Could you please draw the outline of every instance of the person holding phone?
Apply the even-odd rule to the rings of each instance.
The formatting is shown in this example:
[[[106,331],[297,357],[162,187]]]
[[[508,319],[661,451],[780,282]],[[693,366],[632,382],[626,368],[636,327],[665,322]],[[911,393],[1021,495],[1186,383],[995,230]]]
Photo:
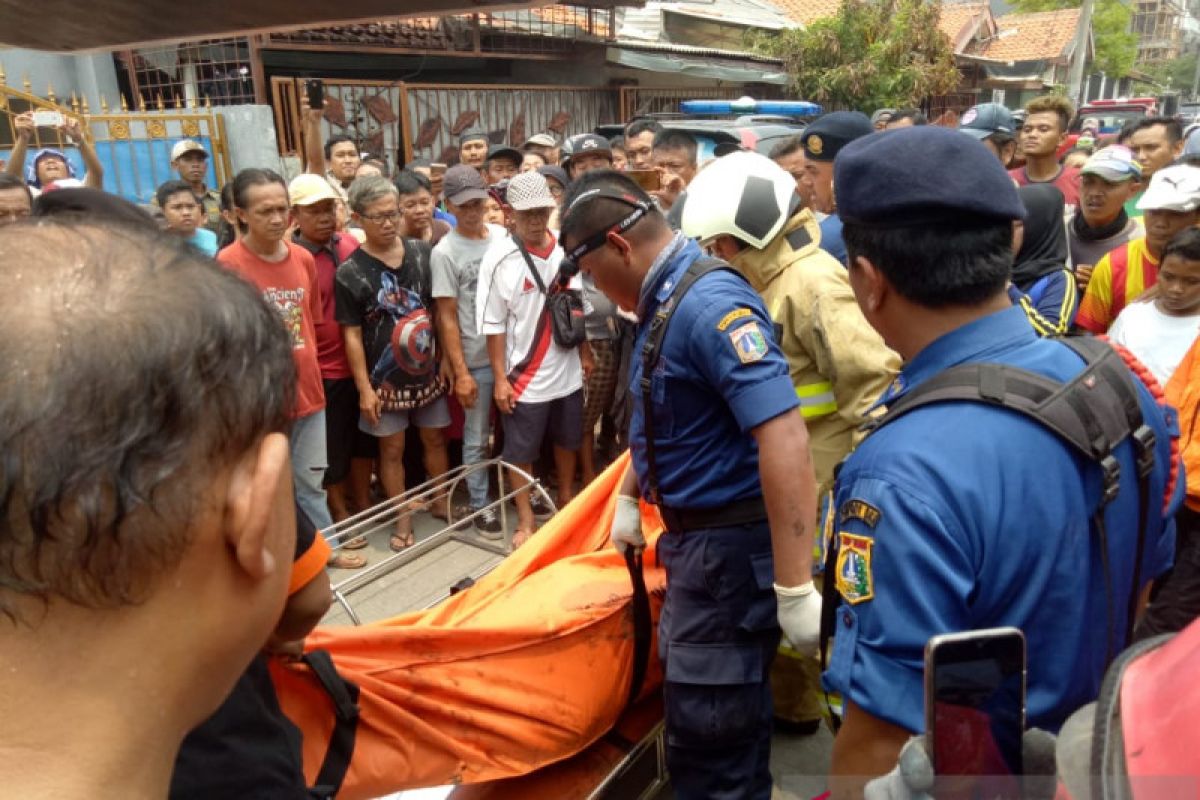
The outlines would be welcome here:
[[[52,148],[42,148],[35,153],[30,164],[26,167],[26,158],[29,144],[38,126],[35,120],[35,112],[25,112],[13,118],[16,140],[5,170],[10,175],[21,178],[23,170],[26,182],[35,197],[51,184],[58,181],[77,178],[75,168],[63,151]],[[59,115],[61,119],[57,123],[56,130],[79,149],[85,168],[82,185],[91,188],[102,189],[104,171],[89,136],[78,119]]]
[[[924,730],[923,649],[933,635],[1003,626],[1019,628],[1029,643],[1027,723],[1054,733],[1074,710],[1096,698],[1108,661],[1127,643],[1128,617],[1150,582],[1168,570],[1174,554],[1174,512],[1181,499],[1182,481],[1175,480],[1167,412],[1119,361],[1073,388],[1085,410],[1111,412],[1101,401],[1120,392],[1135,403],[1152,441],[1137,450],[1127,435],[1110,452],[1120,469],[1105,482],[1101,468],[1038,420],[980,398],[997,394],[978,380],[979,396],[918,406],[875,427],[844,463],[836,479],[826,574],[838,593],[827,626],[835,641],[823,683],[845,699],[845,720],[834,743],[830,783],[834,797],[861,797],[864,780],[890,771],[905,740]],[[892,409],[957,365],[1004,365],[1063,385],[1084,371],[1082,356],[1061,340],[1039,338],[1005,293],[1012,262],[1012,223],[1025,215],[1015,187],[999,161],[982,144],[955,131],[926,125],[862,138],[841,148],[834,172],[849,261],[849,280],[863,315],[905,364],[879,403]],[[1138,457],[1150,462],[1141,492]],[[1102,505],[1101,486],[1113,493]]]

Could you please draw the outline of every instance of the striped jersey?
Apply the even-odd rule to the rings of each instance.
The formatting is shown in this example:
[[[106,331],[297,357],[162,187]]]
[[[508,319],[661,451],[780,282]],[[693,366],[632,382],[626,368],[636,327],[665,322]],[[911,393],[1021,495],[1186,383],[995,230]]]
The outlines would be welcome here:
[[[1076,324],[1095,335],[1105,333],[1128,303],[1133,301],[1156,283],[1159,263],[1148,251],[1145,238],[1141,237],[1127,242],[1108,253],[1096,264],[1077,314]]]

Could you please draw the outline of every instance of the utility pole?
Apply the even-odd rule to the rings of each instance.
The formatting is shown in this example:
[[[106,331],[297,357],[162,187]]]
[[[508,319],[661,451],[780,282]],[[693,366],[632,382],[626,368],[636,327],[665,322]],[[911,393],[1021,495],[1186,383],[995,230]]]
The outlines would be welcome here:
[[[1083,0],[1074,42],[1073,57],[1068,80],[1068,91],[1072,96],[1077,107],[1083,104],[1085,91],[1084,82],[1084,68],[1087,57],[1087,53],[1091,20],[1093,13],[1094,0]]]

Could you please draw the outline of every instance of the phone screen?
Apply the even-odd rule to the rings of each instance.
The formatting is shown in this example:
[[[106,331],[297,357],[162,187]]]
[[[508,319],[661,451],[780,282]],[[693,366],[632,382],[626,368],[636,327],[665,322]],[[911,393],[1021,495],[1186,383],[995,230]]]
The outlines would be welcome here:
[[[648,170],[627,170],[626,174],[645,191],[658,191],[661,187],[661,174],[655,169]]]
[[[58,127],[64,124],[64,117],[60,112],[45,110],[33,111],[33,121],[35,126],[40,127]]]
[[[939,797],[978,797],[1007,795],[1002,786],[1005,777],[1019,776],[1022,772],[1021,742],[1025,721],[1025,641],[1019,630],[1008,628],[931,638],[926,657],[926,699],[927,733],[931,735],[934,769],[939,778]],[[944,776],[990,776],[988,781],[943,781]]]
[[[306,81],[306,90],[309,107],[313,109],[320,109],[324,107],[324,85],[322,80],[316,79]]]

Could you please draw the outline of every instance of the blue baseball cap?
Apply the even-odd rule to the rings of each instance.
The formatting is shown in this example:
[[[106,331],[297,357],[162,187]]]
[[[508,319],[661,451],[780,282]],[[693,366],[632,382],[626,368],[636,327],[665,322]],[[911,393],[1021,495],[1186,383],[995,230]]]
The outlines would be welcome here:
[[[958,130],[981,140],[985,139],[994,134],[999,133],[1014,137],[1016,128],[1011,111],[1003,105],[998,103],[985,103],[971,107],[961,117]]]
[[[1142,176],[1142,169],[1129,148],[1119,145],[1113,145],[1099,150],[1089,157],[1080,170],[1083,175],[1095,175],[1110,183],[1118,183],[1130,180],[1140,180]]]
[[[834,184],[837,190],[838,215],[846,222],[876,227],[897,227],[970,218],[1004,221],[1024,219],[1025,210],[1011,177],[993,154],[978,141],[955,130],[934,126],[917,126],[888,132],[884,135],[868,136],[849,143],[839,154],[834,165]]]

